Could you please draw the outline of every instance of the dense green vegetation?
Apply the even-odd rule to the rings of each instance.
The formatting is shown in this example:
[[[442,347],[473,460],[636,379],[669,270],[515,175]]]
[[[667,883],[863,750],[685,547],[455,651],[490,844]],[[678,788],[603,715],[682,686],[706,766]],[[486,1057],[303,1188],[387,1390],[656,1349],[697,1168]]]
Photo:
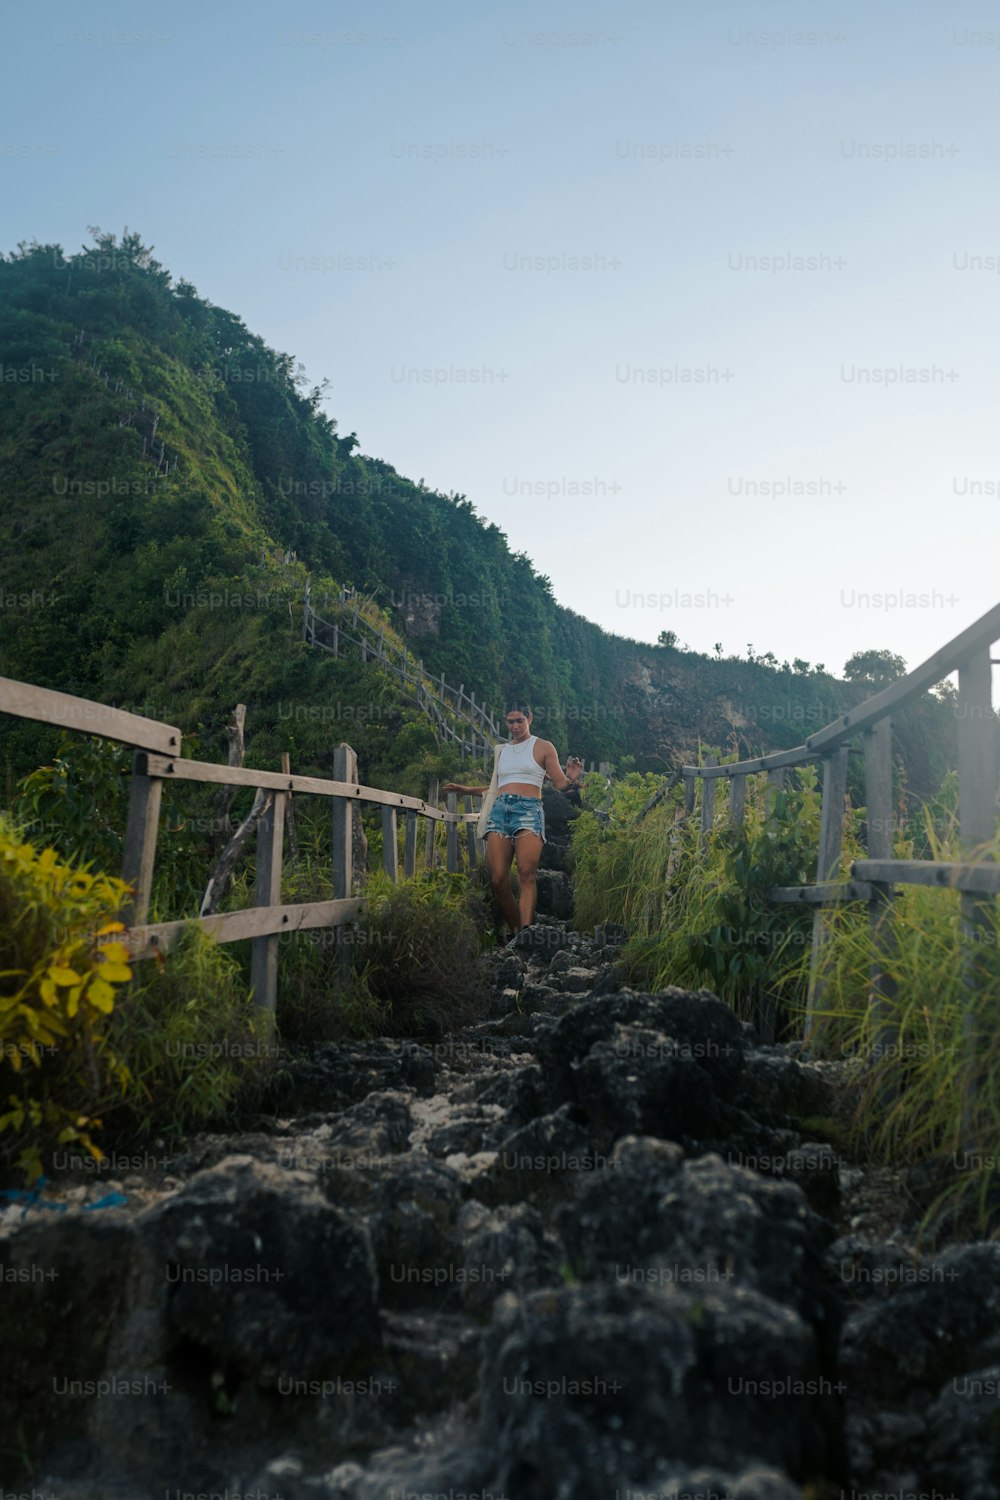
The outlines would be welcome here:
[[[323,411],[324,385],[310,386],[291,356],[273,351],[234,314],[207,302],[183,278],[175,283],[136,235],[93,232],[94,244],[74,256],[53,245],[23,244],[0,261],[0,600],[0,656],[5,674],[135,709],[181,726],[189,753],[221,754],[225,724],[236,700],[248,703],[249,763],[269,764],[287,748],[297,769],[328,769],[330,744],[349,739],[367,779],[417,791],[431,737],[375,669],[310,651],[300,639],[301,598],[308,569],[316,597],[346,581],[383,605],[431,670],[475,688],[477,698],[501,708],[506,693],[527,695],[539,709],[534,727],[589,760],[632,760],[639,769],[660,769],[704,738],[754,752],[794,744],[871,690],[862,676],[845,683],[800,659],[788,664],[748,647],[746,660],[687,652],[667,630],[656,647],[608,634],[555,602],[550,584],[462,494],[440,495],[360,451],[355,433],[342,438]],[[952,761],[953,715],[931,695],[898,727],[909,784],[927,795]],[[56,740],[36,727],[3,721],[0,742],[9,795],[15,778],[52,756]]]
[[[178,724],[187,755],[225,758],[225,728],[237,701],[247,704],[247,764],[273,767],[287,750],[296,771],[330,774],[332,746],[346,740],[356,748],[363,781],[424,796],[430,775],[467,779],[478,773],[438,746],[429,719],[401,700],[395,681],[373,662],[332,658],[302,641],[302,601],[307,574],[317,601],[348,582],[373,599],[431,672],[465,684],[498,712],[512,695],[534,703],[537,730],[587,759],[614,761],[619,772],[607,811],[593,808],[575,825],[577,924],[622,919],[633,933],[628,958],[641,984],[704,983],[766,1029],[801,1023],[810,914],[768,904],[767,888],[811,877],[819,799],[806,772],[769,809],[751,795],[744,830],[717,832],[705,860],[669,800],[637,826],[634,818],[669,766],[711,744],[728,759],[794,745],[904,670],[902,659],[879,649],[855,652],[839,681],[822,666],[747,649],[746,657],[692,653],[666,628],[655,647],[607,633],[554,602],[551,585],[462,494],[440,495],[360,451],[355,433],[342,438],[298,366],[158,264],[137,235],[94,234],[94,245],[76,255],[31,243],[0,259],[0,672]],[[122,748],[0,717],[3,797],[20,822],[6,837],[8,919],[17,933],[1,977],[9,1045],[3,1063],[0,1157],[34,1171],[63,1131],[85,1149],[97,1121],[176,1139],[196,1124],[226,1117],[242,1088],[228,1042],[258,1035],[247,991],[247,945],[222,952],[192,938],[166,965],[129,979],[114,940],[115,885],[96,871],[119,871],[130,755]],[[393,1030],[422,1035],[461,1021],[474,987],[475,959],[489,926],[482,892],[433,873],[391,892],[372,882],[367,943],[350,954],[302,941],[282,949],[278,1031],[291,1042]],[[932,1009],[951,1050],[915,1076],[875,1143],[890,1154],[948,1150],[955,1137],[960,1016],[954,988],[939,1005],[931,989],[958,972],[957,925],[947,892],[904,894],[892,920],[921,920],[936,948],[900,941],[899,1034],[913,1036]],[[220,810],[217,789],[188,783],[167,788],[151,910],[154,921],[194,914],[216,855],[251,801],[246,791]],[[946,811],[926,827],[907,826],[917,798],[930,796],[954,760],[955,700],[947,687],[925,695],[894,723],[894,806],[919,850],[949,839]],[[850,911],[833,933],[823,1019],[832,1046],[870,1056],[865,945]],[[329,896],[329,813],[296,799],[297,851],[283,869],[284,900]],[[977,1136],[992,1146],[999,1064],[987,1047]],[[849,768],[848,859],[863,825],[859,758]],[[253,853],[239,867],[223,908],[250,903]],[[164,1034],[198,1057],[179,1071],[165,1055]],[[381,825],[369,815],[369,868],[378,869]],[[81,916],[63,908],[86,897],[101,908]],[[245,1087],[266,1087],[265,1070],[247,1069]],[[49,1052],[32,1056],[31,1031]],[[127,984],[125,1005],[107,992]]]
[[[859,1154],[901,1165],[931,1164],[940,1189],[927,1217],[935,1231],[957,1222],[997,1228],[996,1164],[1000,1159],[1000,912],[996,900],[984,900],[982,925],[974,939],[961,928],[959,892],[929,887],[899,886],[882,930],[883,999],[872,1006],[872,944],[866,903],[830,908],[816,973],[817,989],[808,1047],[813,1056],[846,1060],[857,1095],[853,1147]],[[720,790],[713,833],[703,849],[699,844],[699,817],[684,820],[679,795],[636,821],[657,779],[632,774],[613,787],[609,809],[587,808],[573,826],[577,916],[582,925],[605,920],[625,922],[631,934],[624,956],[632,984],[653,990],[670,983],[711,989],[757,1028],[787,1041],[806,1035],[812,937],[812,910],[768,900],[770,886],[810,882],[814,878],[820,811],[815,769],[801,767],[767,808],[762,776],[750,779],[744,827],[730,828]],[[957,778],[950,774],[937,797],[900,824],[893,853],[899,858],[958,859]],[[851,860],[862,856],[863,806],[847,806],[844,820],[841,877],[846,878]],[[983,980],[971,1010],[963,979],[971,963]],[[1000,836],[979,858],[1000,859]]]
[[[479,955],[490,940],[491,912],[485,883],[420,863],[414,877],[392,885],[377,866],[382,850],[373,836],[364,880],[365,918],[350,927],[289,934],[279,948],[279,1000],[275,1018],[252,1005],[249,942],[219,947],[192,925],[169,954],[132,964],[120,916],[128,887],[57,851],[74,844],[74,811],[84,788],[70,754],[56,773],[34,775],[17,806],[62,795],[62,806],[51,803],[44,849],[24,836],[28,825],[0,816],[0,1180],[33,1180],[72,1159],[96,1169],[108,1158],[155,1140],[172,1150],[199,1128],[232,1128],[268,1103],[291,1045],[389,1034],[434,1039],[472,1019],[484,984]],[[330,894],[329,828],[302,817],[296,853],[286,861],[282,898],[297,902]],[[166,859],[157,887],[159,901],[171,907],[191,876],[184,859]],[[226,910],[253,904],[253,852],[226,894]],[[107,772],[112,751],[87,742],[79,775]],[[93,842],[114,841],[114,813]]]

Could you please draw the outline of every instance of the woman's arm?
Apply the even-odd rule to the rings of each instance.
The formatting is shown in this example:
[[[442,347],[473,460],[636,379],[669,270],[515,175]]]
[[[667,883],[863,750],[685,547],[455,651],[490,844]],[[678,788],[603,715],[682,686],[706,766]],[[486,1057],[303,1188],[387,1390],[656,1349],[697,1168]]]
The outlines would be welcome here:
[[[465,795],[484,795],[489,789],[489,785],[473,787],[452,782],[448,782],[443,785],[441,789],[444,792],[454,792]]]

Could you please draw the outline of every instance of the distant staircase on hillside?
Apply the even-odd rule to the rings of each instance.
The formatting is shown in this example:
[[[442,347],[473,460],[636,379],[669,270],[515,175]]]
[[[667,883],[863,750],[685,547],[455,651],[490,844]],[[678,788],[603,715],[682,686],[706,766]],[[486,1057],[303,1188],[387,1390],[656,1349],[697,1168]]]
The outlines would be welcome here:
[[[373,601],[364,598],[351,588],[341,588],[337,598],[324,599],[323,607],[333,618],[322,618],[313,607],[310,584],[307,579],[303,615],[303,639],[338,658],[348,651],[359,653],[363,662],[371,659],[396,676],[406,696],[431,718],[439,744],[459,745],[464,756],[489,764],[497,741],[506,737],[483,704],[476,703],[475,694],[447,683],[443,673],[435,678],[425,671],[422,659],[416,658],[386,625]]]

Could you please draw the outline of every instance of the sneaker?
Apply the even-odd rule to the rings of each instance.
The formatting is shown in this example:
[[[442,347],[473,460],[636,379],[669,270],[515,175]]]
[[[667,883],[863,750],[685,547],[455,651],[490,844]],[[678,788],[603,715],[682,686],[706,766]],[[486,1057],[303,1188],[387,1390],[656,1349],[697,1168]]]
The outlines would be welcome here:
[[[534,924],[529,924],[519,929],[505,945],[506,951],[516,951],[532,946],[534,931]],[[523,942],[519,941],[524,933],[532,934]]]

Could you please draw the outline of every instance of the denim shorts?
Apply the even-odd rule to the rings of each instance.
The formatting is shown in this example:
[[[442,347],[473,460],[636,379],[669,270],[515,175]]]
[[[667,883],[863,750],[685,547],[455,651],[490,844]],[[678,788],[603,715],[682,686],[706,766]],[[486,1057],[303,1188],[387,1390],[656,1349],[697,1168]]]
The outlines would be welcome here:
[[[545,843],[544,822],[544,813],[541,799],[514,793],[499,793],[492,805],[485,829],[486,834],[494,832],[513,839],[518,832],[527,831],[538,834]]]

